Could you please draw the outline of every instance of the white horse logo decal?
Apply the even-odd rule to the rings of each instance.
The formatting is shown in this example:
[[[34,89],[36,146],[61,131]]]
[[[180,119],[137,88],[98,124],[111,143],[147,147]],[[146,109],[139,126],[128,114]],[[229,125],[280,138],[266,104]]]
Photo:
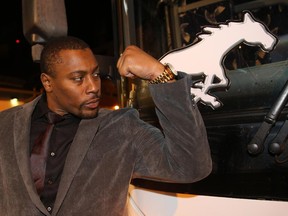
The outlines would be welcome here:
[[[216,27],[204,27],[202,33],[197,36],[201,41],[183,48],[177,49],[167,53],[159,59],[161,63],[170,63],[178,71],[184,72],[196,76],[203,76],[203,80],[198,81],[194,86],[191,86],[191,94],[194,98],[195,103],[200,102],[213,108],[217,108],[221,106],[220,100],[219,102],[216,97],[209,94],[210,89],[218,87],[228,87],[229,81],[225,73],[223,62],[225,56],[231,49],[242,42],[248,45],[259,45],[263,51],[266,52],[273,50],[277,42],[277,38],[270,32],[266,26],[259,22],[247,11],[244,15],[243,22],[229,22],[226,24],[221,24]]]

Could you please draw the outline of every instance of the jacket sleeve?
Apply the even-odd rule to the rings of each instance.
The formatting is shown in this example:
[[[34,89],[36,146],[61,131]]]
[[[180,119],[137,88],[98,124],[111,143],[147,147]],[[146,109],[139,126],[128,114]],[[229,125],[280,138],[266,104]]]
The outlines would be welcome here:
[[[134,178],[143,178],[167,182],[190,183],[198,181],[209,175],[212,169],[212,163],[209,145],[207,138],[206,129],[201,115],[196,105],[193,101],[190,92],[190,87],[193,82],[189,75],[173,83],[155,84],[149,86],[151,95],[156,106],[156,113],[162,128],[161,130],[147,125],[145,129],[139,131],[136,139],[138,156],[139,160],[136,162]]]

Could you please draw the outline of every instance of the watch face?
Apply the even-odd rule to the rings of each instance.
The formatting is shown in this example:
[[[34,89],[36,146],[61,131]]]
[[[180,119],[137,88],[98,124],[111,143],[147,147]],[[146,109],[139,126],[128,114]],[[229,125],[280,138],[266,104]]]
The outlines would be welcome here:
[[[166,63],[166,64],[170,69],[175,76],[179,75],[178,74],[178,73],[170,63]]]

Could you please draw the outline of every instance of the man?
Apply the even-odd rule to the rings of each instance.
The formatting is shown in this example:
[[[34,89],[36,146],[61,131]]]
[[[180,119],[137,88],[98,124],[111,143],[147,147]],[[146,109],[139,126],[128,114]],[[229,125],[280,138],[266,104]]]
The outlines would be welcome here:
[[[128,187],[132,178],[145,178],[159,181],[172,182],[195,182],[207,176],[211,170],[211,157],[205,129],[203,122],[196,105],[192,101],[189,92],[191,81],[188,76],[175,81],[170,67],[162,64],[140,49],[134,46],[128,46],[119,59],[117,65],[120,75],[128,77],[138,77],[151,82],[150,91],[157,108],[157,114],[163,130],[154,127],[140,120],[136,109],[124,108],[116,111],[112,111],[99,108],[101,81],[99,77],[99,66],[89,46],[81,40],[73,37],[61,37],[48,42],[41,54],[41,79],[45,93],[28,104],[0,112],[0,209],[1,215],[10,216],[37,216],[41,215],[86,216],[108,216],[125,215],[125,209]],[[48,126],[54,125],[47,120],[53,115],[58,119],[50,136],[48,151],[40,161],[39,139]],[[44,174],[39,175],[41,168],[44,160]]]

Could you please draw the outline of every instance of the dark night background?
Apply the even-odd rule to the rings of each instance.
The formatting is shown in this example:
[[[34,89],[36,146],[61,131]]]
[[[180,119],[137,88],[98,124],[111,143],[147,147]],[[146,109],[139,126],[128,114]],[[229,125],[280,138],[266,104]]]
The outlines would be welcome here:
[[[39,81],[39,66],[37,63],[33,63],[31,55],[31,46],[24,37],[22,26],[22,0],[1,1],[0,12],[0,87],[15,88],[30,90],[36,89],[37,90],[41,88]],[[68,34],[82,38],[91,46],[95,54],[100,55],[114,56],[114,48],[111,3],[111,0],[103,1],[98,1],[84,0],[80,1],[74,0],[65,0],[66,11],[67,15]],[[281,26],[279,26],[278,20],[285,20],[287,17],[287,11],[283,10],[280,14],[278,10],[271,10],[277,7],[268,7],[260,17],[270,14],[276,17],[277,23],[276,27],[280,30],[278,33],[282,33],[283,29],[287,31],[287,22],[280,22]],[[238,0],[237,3],[246,2],[242,0]],[[19,43],[15,42],[19,39]]]
[[[22,23],[22,0],[11,0],[9,1],[1,2],[0,11],[0,79],[0,85],[1,87],[31,90],[35,89],[38,90],[42,87],[39,82],[39,64],[32,62],[31,51],[31,46],[25,38],[23,34]],[[75,1],[77,0],[66,0],[65,3],[67,15],[68,31],[68,35],[78,36],[88,42],[95,54],[113,56],[113,38],[111,9],[111,5],[110,1],[101,1],[101,5],[89,0]]]

